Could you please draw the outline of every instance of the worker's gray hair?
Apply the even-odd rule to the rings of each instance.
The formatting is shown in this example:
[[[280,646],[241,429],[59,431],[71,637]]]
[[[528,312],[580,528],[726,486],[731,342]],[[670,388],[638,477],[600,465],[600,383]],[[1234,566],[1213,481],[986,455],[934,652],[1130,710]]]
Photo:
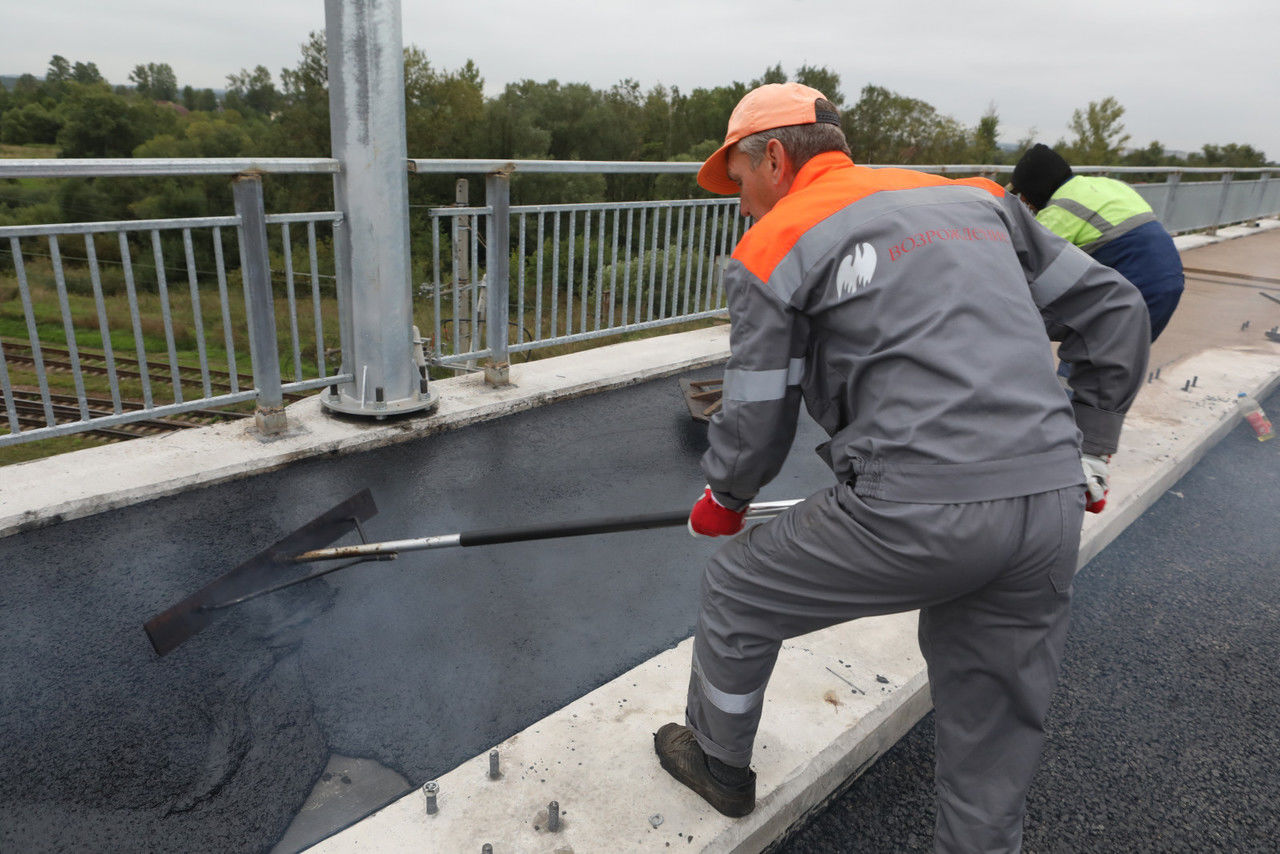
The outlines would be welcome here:
[[[758,166],[762,159],[769,139],[778,139],[797,170],[815,155],[831,151],[840,151],[852,157],[847,141],[839,124],[819,123],[783,126],[755,133],[738,141],[737,148],[749,158],[752,167]],[[816,109],[836,113],[834,105],[824,99],[816,101]]]

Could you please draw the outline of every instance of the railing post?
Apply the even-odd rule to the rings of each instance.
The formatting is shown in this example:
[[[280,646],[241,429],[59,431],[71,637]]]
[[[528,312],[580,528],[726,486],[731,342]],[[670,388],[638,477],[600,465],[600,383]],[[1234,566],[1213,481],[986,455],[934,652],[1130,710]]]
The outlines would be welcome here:
[[[1180,183],[1181,172],[1170,172],[1166,180],[1167,189],[1163,209],[1160,213],[1159,217],[1163,225],[1169,230],[1173,230],[1173,215],[1177,190]]]
[[[473,224],[471,215],[462,214],[451,217],[451,231],[453,267],[455,352],[471,352],[479,349],[478,284],[473,285],[471,273],[472,232]],[[470,206],[469,179],[461,178],[455,182],[455,207],[466,207]],[[476,368],[475,359],[468,359],[465,366],[469,369]]]
[[[486,176],[486,204],[490,210],[486,234],[487,250],[486,273],[487,286],[486,297],[486,336],[490,359],[486,367],[486,381],[494,385],[504,385],[509,383],[508,329],[510,308],[510,173],[496,172]]]
[[[249,335],[251,365],[257,397],[255,424],[262,434],[271,435],[283,432],[287,425],[283,404],[273,296],[270,278],[267,237],[261,175],[256,173],[242,173],[233,180],[233,195],[236,214],[240,220],[239,235],[240,258]]]
[[[1233,171],[1226,171],[1221,180],[1221,189],[1216,213],[1214,219],[1214,223],[1209,232],[1210,235],[1216,235],[1218,227],[1222,225],[1233,176]]]
[[[326,0],[325,9],[332,154],[342,165],[334,180],[336,208],[343,214],[342,228],[335,229],[336,278],[350,318],[341,371],[352,375],[352,380],[332,387],[320,400],[331,411],[376,417],[434,408],[438,396],[428,391],[425,368],[418,365],[412,313],[405,105],[400,0]]]
[[[1248,225],[1251,227],[1257,227],[1259,217],[1264,215],[1267,190],[1270,177],[1270,173],[1264,172],[1259,175],[1257,198],[1257,202],[1253,207]]]

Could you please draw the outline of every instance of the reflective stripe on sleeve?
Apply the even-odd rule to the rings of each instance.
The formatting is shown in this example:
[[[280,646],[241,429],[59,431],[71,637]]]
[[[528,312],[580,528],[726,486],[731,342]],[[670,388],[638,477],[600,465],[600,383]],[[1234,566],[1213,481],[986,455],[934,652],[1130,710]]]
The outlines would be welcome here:
[[[744,402],[757,402],[775,400],[783,398],[789,385],[798,385],[803,375],[804,359],[792,359],[786,369],[755,371],[737,369],[725,371],[722,395],[723,399]]]
[[[1074,246],[1066,245],[1057,257],[1036,278],[1030,287],[1037,304],[1042,307],[1051,303],[1063,294],[1082,277],[1092,262],[1088,255]]]
[[[738,715],[746,714],[762,704],[765,685],[747,694],[735,694],[723,691],[717,688],[708,681],[704,674],[695,648],[692,659],[692,668],[697,677],[703,696],[714,706],[727,714]]]

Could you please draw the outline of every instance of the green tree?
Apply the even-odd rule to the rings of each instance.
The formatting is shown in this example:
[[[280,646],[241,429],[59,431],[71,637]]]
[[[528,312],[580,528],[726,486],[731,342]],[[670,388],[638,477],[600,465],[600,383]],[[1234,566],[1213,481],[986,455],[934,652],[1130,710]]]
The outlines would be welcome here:
[[[708,140],[716,140],[718,145],[723,140],[728,119],[737,104],[750,88],[745,84],[736,81],[726,86],[720,86],[713,89],[696,88],[686,96],[673,86],[671,93],[672,126],[669,156],[690,151],[695,146]]]
[[[148,99],[160,101],[175,101],[178,96],[177,78],[171,66],[166,63],[149,63],[136,65],[129,76],[129,80],[134,83],[139,94]]]
[[[654,198],[667,199],[706,198],[713,196],[697,185],[695,176],[691,174],[663,174],[656,177],[653,189]],[[675,162],[702,162],[719,148],[720,142],[716,140],[707,140],[695,146],[688,152],[677,155],[672,158]]]
[[[177,125],[177,117],[172,109],[126,98],[116,94],[104,85],[90,86],[72,84],[72,89],[60,107],[64,120],[56,138],[63,157],[129,157],[136,147],[155,134],[165,132]]]
[[[43,144],[55,144],[63,120],[53,111],[48,109],[38,102],[31,102],[8,109],[0,118],[0,142],[19,145],[32,143]]]
[[[14,90],[15,95],[21,96],[32,97],[38,93],[41,87],[40,81],[32,74],[28,73],[24,73],[15,81]]]
[[[862,163],[895,163],[899,164],[953,162],[963,158],[967,135],[963,127],[952,118],[939,114],[933,106],[923,101],[907,97],[878,86],[864,86],[857,104],[844,115],[843,126],[855,161]]]
[[[658,84],[645,95],[642,111],[640,133],[641,139],[639,159],[653,161],[665,160],[670,157],[674,115],[671,100],[671,91]]]
[[[484,85],[478,69],[469,59],[460,70],[449,72],[437,72],[420,49],[412,46],[405,49],[405,90],[407,141],[409,157],[459,157],[472,156],[475,141],[480,138],[485,115]]]
[[[72,78],[72,67],[70,62],[64,57],[60,55],[55,55],[51,58],[46,72],[45,83],[55,86],[66,82]]]
[[[227,76],[227,88],[225,98],[225,107],[243,112],[264,116],[270,116],[282,103],[281,95],[276,88],[269,70],[264,65],[258,65],[251,72],[243,68],[239,73]]]
[[[996,164],[1003,162],[1003,153],[998,145],[999,125],[999,116],[995,104],[991,103],[973,130],[970,146],[965,159],[978,164]]]
[[[754,80],[749,84],[748,88],[753,89],[759,86],[769,84],[780,84],[788,82],[788,78],[782,67],[781,63],[776,63],[775,65],[765,70],[761,77]]]
[[[1114,97],[1108,96],[1101,101],[1089,103],[1084,110],[1076,109],[1068,126],[1075,137],[1068,143],[1057,146],[1069,161],[1083,165],[1102,165],[1119,163],[1125,145],[1130,138],[1121,122],[1125,109]]]
[[[1244,168],[1268,166],[1265,154],[1249,145],[1245,144],[1230,143],[1223,145],[1205,144],[1200,152],[1188,155],[1188,165],[1207,166],[1223,166]]]
[[[105,83],[105,80],[95,63],[91,62],[86,63],[77,61],[72,68],[71,77],[75,82],[83,84]]]
[[[189,111],[211,112],[217,110],[218,105],[216,95],[212,89],[207,88],[198,90],[187,84],[182,91],[182,104]]]
[[[839,74],[824,67],[810,66],[806,64],[797,69],[795,76],[796,82],[809,86],[821,92],[841,111],[844,107],[844,96],[840,89],[840,78]]]
[[[1127,166],[1165,166],[1176,165],[1181,162],[1179,158],[1166,152],[1163,145],[1158,141],[1152,141],[1146,148],[1133,150],[1125,154],[1120,162]],[[1165,180],[1165,176],[1160,173],[1129,173],[1123,177],[1126,182],[1135,183],[1156,182]]]
[[[272,112],[264,133],[259,140],[263,148],[260,153],[276,156],[327,157],[331,152],[327,82],[327,64],[324,33],[313,31],[300,47],[301,55],[297,65],[281,71],[282,88],[276,108]],[[297,201],[309,204],[328,203],[328,191],[319,189],[325,182],[303,182],[315,189],[300,191]],[[261,81],[261,75],[255,70],[255,76]]]
[[[529,79],[518,83],[507,84],[502,93],[486,102],[478,151],[485,157],[508,159],[545,159],[549,157],[551,133],[538,125],[535,111],[529,108],[524,95],[538,84]]]
[[[135,149],[134,156],[152,158],[182,158],[237,157],[250,155],[253,143],[252,136],[243,126],[235,123],[222,116],[202,114],[187,116],[171,131],[153,136]],[[218,182],[225,183],[225,178],[217,177]]]
[[[1162,144],[1158,141],[1152,141],[1146,148],[1134,150],[1124,155],[1122,161],[1124,165],[1135,166],[1158,166],[1175,165],[1177,158],[1167,154]]]
[[[117,186],[117,198],[113,199],[107,188],[112,183],[119,185],[125,182],[111,182],[93,178],[73,178],[57,182],[54,193],[59,211],[57,218],[63,221],[85,221],[125,219],[130,215],[125,199],[119,198],[120,191]]]
[[[325,35],[320,31],[312,31],[301,47],[302,58],[294,68],[286,68],[281,71],[282,90],[285,101],[292,104],[308,102],[327,96],[327,57]]]
[[[591,135],[603,124],[600,109],[601,96],[587,84],[577,83],[561,84],[554,79],[534,90],[535,106],[541,118],[541,123],[551,134],[549,154],[556,159],[593,159],[592,154],[597,144]]]

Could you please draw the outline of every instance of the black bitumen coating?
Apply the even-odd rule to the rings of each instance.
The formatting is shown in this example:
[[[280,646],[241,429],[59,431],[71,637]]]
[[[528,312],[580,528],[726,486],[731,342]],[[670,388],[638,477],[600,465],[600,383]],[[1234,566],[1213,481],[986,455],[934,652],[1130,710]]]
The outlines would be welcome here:
[[[1243,423],[1077,576],[1072,623],[1060,686],[1049,713],[1044,761],[1028,797],[1024,850],[1028,852],[1272,852],[1280,849],[1280,514],[1280,439],[1259,443]],[[846,791],[778,846],[775,854],[932,851],[933,818],[933,718],[930,714]],[[1272,417],[1280,413],[1280,393],[1263,402]]]
[[[155,657],[141,624],[363,487],[371,487],[380,511],[365,528],[377,540],[687,508],[701,493],[706,426],[691,419],[676,376],[559,404],[375,451],[309,460],[286,469],[0,539],[0,851],[251,851],[269,849],[287,828],[332,754],[375,759],[418,785],[458,765],[692,633],[701,569],[716,543],[691,539],[683,528],[408,554],[393,562],[365,564],[239,607],[162,659]],[[832,475],[811,451],[825,436],[805,419],[787,465],[761,499],[801,497],[829,483]]]

